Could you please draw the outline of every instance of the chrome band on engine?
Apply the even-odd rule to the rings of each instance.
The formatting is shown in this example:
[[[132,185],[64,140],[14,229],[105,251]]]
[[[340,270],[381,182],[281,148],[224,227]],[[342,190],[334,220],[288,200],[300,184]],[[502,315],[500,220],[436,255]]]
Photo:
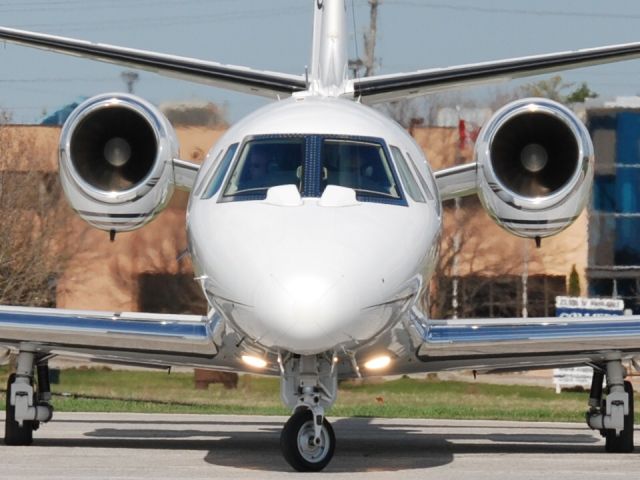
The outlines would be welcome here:
[[[65,123],[61,134],[59,164],[61,182],[66,196],[74,210],[87,222],[96,227],[104,230],[127,231],[138,228],[149,221],[166,206],[172,194],[174,185],[172,162],[178,155],[178,143],[174,130],[166,118],[155,106],[133,95],[115,93],[101,95],[88,99],[75,109]]]
[[[500,226],[517,235],[527,237],[543,237],[558,233],[576,219],[586,203],[593,177],[593,147],[587,130],[574,113],[559,103],[545,99],[524,99],[510,103],[495,113],[481,131],[476,144],[475,157],[478,165],[477,188],[480,199],[488,212]]]

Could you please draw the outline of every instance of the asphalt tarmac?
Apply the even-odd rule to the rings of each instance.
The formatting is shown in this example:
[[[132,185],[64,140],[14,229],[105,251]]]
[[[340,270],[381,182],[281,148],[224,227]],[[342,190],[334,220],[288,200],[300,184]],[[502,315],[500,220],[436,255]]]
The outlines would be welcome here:
[[[285,417],[198,415],[56,413],[53,421],[35,432],[33,445],[29,447],[0,447],[0,479],[57,479],[210,479],[299,478],[398,479],[531,479],[640,478],[640,452],[626,455],[605,453],[603,440],[583,424],[395,419],[331,418],[337,438],[336,453],[332,462],[324,472],[316,474],[293,473],[280,454],[279,435]],[[636,434],[636,444],[640,443],[640,435]]]

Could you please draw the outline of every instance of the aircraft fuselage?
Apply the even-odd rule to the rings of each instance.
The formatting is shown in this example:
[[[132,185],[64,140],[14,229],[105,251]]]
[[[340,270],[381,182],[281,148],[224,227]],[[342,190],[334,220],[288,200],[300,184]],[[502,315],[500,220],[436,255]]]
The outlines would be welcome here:
[[[366,344],[395,323],[424,288],[435,261],[441,224],[440,205],[433,175],[418,145],[400,126],[371,108],[342,99],[301,96],[267,106],[235,125],[214,145],[201,169],[190,199],[188,214],[188,237],[194,265],[208,299],[235,329],[266,348],[304,354],[309,354]],[[273,151],[280,140],[296,156],[299,143],[302,167],[297,170],[298,187],[289,184],[231,194],[228,186],[244,174],[236,173],[246,148],[256,138]],[[395,188],[385,185],[385,195],[334,185],[330,188],[332,168],[341,168],[341,175],[362,175],[363,180],[347,178],[346,182],[364,181],[376,166],[363,166],[366,160],[360,159],[360,171],[350,174],[344,165],[358,155],[360,144],[380,152],[388,159]],[[403,182],[394,156],[399,150],[429,190],[420,202],[414,201]],[[234,153],[218,191],[206,199],[208,184],[231,147]]]

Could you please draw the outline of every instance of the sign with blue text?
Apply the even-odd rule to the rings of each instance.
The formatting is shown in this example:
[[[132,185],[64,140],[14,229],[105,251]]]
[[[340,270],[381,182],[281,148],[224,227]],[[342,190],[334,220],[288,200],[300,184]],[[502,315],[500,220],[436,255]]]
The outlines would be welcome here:
[[[624,312],[624,301],[620,299],[606,298],[592,298],[561,296],[556,296],[556,317],[580,317],[603,316],[621,316]]]
[[[585,321],[588,317],[599,316],[622,316],[624,313],[624,301],[620,299],[606,298],[593,298],[560,296],[556,296],[556,317],[585,317]],[[562,388],[573,387],[579,386],[585,388],[590,388],[593,371],[591,367],[576,367],[572,368],[566,368],[554,369],[553,381],[555,385],[556,393],[561,393]]]

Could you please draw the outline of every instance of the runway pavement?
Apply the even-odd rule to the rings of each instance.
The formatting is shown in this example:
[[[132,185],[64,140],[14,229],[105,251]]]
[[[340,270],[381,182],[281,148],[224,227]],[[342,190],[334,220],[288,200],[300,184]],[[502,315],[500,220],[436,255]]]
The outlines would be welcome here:
[[[626,455],[606,454],[601,436],[581,424],[392,419],[331,419],[338,441],[334,459],[324,473],[302,474],[292,472],[280,455],[279,436],[285,417],[198,415],[57,413],[52,421],[36,432],[34,444],[29,447],[0,447],[0,479],[57,479],[173,479],[308,478],[425,479],[533,479],[638,478],[640,474],[640,452]]]

